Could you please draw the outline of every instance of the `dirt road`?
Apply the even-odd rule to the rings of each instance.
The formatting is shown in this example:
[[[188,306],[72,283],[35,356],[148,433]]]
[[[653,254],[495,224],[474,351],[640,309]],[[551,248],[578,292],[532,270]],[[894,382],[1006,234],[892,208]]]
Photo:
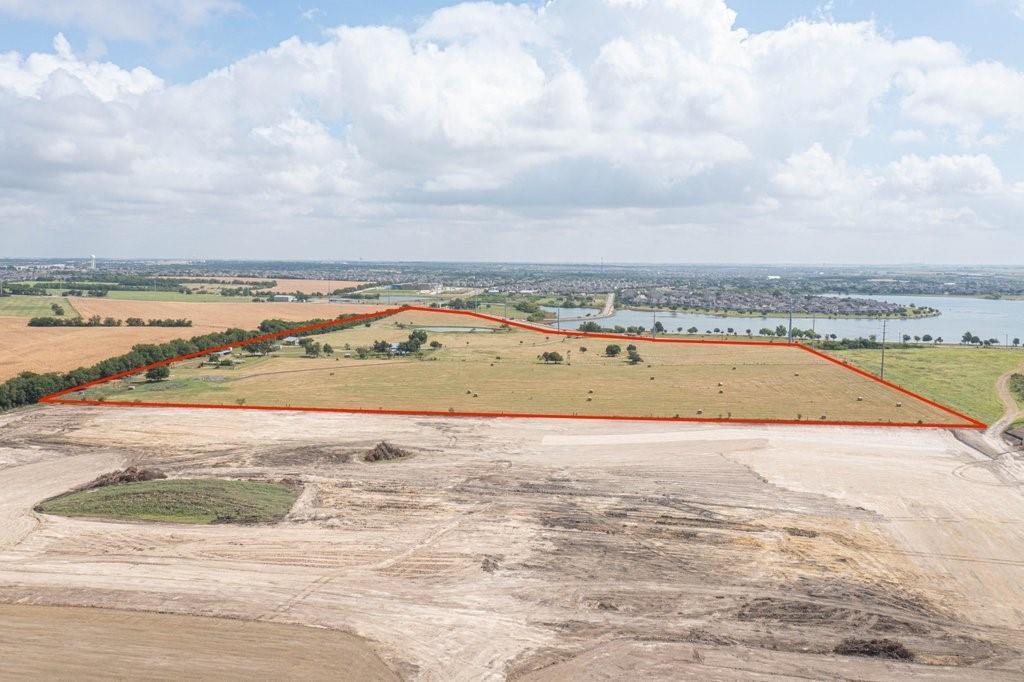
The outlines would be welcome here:
[[[6,519],[35,517],[34,525],[0,535],[0,602],[229,617],[243,622],[300,624],[349,633],[372,647],[391,671],[406,679],[435,680],[610,678],[631,670],[648,679],[747,679],[757,671],[804,678],[1017,679],[1024,673],[1024,497],[993,468],[944,431],[848,429],[820,427],[713,427],[332,415],[42,406],[0,418],[0,490],[19,489],[3,512]],[[34,516],[30,506],[58,488],[88,479],[109,463],[157,466],[171,475],[301,479],[306,489],[284,524],[260,527],[133,524]],[[914,664],[862,660],[830,654],[837,641],[849,637],[896,637],[918,655]],[[372,464],[361,461],[360,452],[384,438],[415,453],[409,459]],[[25,636],[13,645],[43,661],[39,641]]]

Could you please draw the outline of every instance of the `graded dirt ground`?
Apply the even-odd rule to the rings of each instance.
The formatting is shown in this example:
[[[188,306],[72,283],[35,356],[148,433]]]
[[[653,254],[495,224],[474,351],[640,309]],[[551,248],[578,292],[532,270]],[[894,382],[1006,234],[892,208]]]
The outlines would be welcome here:
[[[147,645],[149,634],[179,630],[174,616],[152,614],[141,638],[111,651],[112,639],[54,654],[60,634],[75,630],[33,610],[40,606],[83,606],[230,618],[238,629],[205,642],[197,625],[197,667],[222,651],[227,673],[241,659],[233,645],[267,639],[266,656],[288,647],[266,624],[301,624],[360,636],[395,674],[410,680],[567,679],[1019,679],[1024,672],[1024,479],[1018,459],[989,460],[942,430],[793,426],[741,426],[480,419],[40,405],[0,416],[0,600],[21,626],[0,629],[0,649],[13,650],[19,675],[72,677],[107,651],[111,666],[165,651],[164,644]],[[37,502],[124,466],[158,467],[173,478],[219,477],[299,480],[305,490],[286,520],[275,526],[184,526],[71,519],[32,512]],[[832,648],[845,637],[898,639],[917,656],[914,664],[833,655]],[[359,455],[383,439],[413,454],[390,462],[365,463]],[[108,632],[131,633],[133,619],[97,619]]]
[[[163,680],[204,679],[233,680],[278,679],[397,680],[365,641],[348,633],[314,628],[201,617],[95,609],[0,605],[0,651],[6,652],[0,677],[14,679],[132,679]]]
[[[646,339],[615,340],[567,336],[505,327],[476,318],[440,312],[405,312],[364,325],[315,336],[335,349],[334,355],[308,359],[300,347],[286,347],[272,356],[243,358],[242,365],[228,369],[211,367],[196,359],[172,364],[170,381],[121,380],[68,395],[64,399],[200,404],[310,407],[508,414],[825,421],[969,425],[966,420],[793,346],[659,343]],[[443,347],[417,356],[357,358],[351,350],[381,340],[396,343],[407,338],[412,328],[422,328]],[[569,362],[551,365],[538,360],[538,354],[555,350]],[[624,357],[629,343],[636,344],[644,361],[633,366]],[[605,346],[615,343],[624,349],[617,357],[606,356]]]
[[[94,298],[71,298],[72,305],[87,318],[93,315],[123,319],[130,317],[153,318],[184,318],[193,320],[194,326],[187,328],[127,327],[28,327],[26,317],[0,317],[0,382],[24,371],[43,372],[72,370],[129,351],[133,345],[141,343],[159,343],[180,338],[186,338],[234,327],[254,330],[263,319],[276,318],[298,322],[317,317],[332,318],[342,313],[369,312],[384,307],[372,304],[228,303],[193,303],[117,300]]]

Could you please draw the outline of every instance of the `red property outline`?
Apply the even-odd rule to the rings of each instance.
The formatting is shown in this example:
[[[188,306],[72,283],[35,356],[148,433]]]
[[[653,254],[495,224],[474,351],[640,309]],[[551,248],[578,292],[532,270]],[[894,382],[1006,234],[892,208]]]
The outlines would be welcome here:
[[[117,373],[45,396],[38,401],[46,404],[95,405],[104,406],[194,408],[403,415],[410,416],[485,417],[675,422],[843,426],[986,429],[984,423],[948,407],[800,343],[752,340],[648,338],[620,334],[557,330],[471,311],[405,305],[355,316],[337,319],[261,335],[148,364],[141,367]],[[260,341],[274,339],[342,324],[380,318],[407,311],[460,315],[498,323],[535,332],[571,337],[612,339],[660,343],[759,346],[782,348],[796,347],[963,420],[968,423],[874,422],[870,421],[755,419],[700,417],[649,417],[640,416],[448,411],[354,408],[270,406],[266,405],[227,405],[97,400],[66,400],[63,396],[124,377],[142,373],[149,369]]]

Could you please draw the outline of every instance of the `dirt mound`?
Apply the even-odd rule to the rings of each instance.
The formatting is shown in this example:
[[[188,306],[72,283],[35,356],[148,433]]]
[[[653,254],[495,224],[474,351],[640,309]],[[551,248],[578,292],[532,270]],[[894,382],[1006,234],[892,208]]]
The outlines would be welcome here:
[[[151,469],[132,467],[128,467],[124,469],[111,472],[101,475],[89,483],[82,486],[77,490],[86,490],[119,484],[147,481],[167,478],[166,474],[157,469]]]
[[[385,441],[382,441],[365,453],[363,458],[366,462],[389,461],[408,457],[411,453]]]
[[[912,660],[914,656],[901,642],[891,639],[870,639],[848,638],[841,641],[834,649],[835,654],[862,656],[903,660]]]

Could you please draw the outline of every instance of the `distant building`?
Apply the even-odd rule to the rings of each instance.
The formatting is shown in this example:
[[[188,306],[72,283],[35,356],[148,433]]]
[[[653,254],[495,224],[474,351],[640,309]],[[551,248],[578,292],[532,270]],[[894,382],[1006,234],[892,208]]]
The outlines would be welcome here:
[[[271,301],[276,302],[293,302],[297,299],[293,296],[289,295],[276,294],[271,297]]]
[[[292,346],[297,345],[299,340],[298,337],[293,336],[289,336],[282,339],[282,344],[288,346]]]

